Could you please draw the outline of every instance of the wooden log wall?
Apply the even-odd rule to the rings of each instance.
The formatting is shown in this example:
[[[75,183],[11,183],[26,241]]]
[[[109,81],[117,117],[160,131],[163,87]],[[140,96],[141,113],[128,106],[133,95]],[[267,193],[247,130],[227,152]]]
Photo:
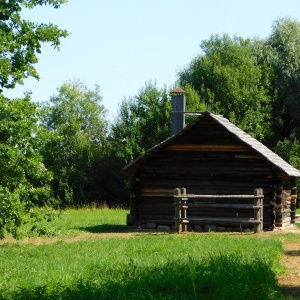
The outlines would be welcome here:
[[[153,222],[159,224],[173,224],[173,198],[173,186],[186,186],[189,193],[202,194],[240,194],[245,193],[250,194],[258,186],[262,186],[265,192],[264,222],[264,226],[268,227],[271,222],[270,215],[271,206],[268,204],[272,199],[272,187],[267,177],[260,180],[256,178],[247,178],[244,182],[242,177],[238,177],[227,176],[226,178],[213,176],[195,176],[192,174],[177,178],[171,174],[164,176],[157,174],[147,174],[145,173],[142,180],[141,193],[141,223]],[[249,217],[252,212],[225,208],[219,209],[207,208],[200,211],[202,216],[227,216],[236,217],[238,213],[240,217]],[[195,210],[191,214],[196,216],[199,212]],[[243,201],[238,202],[243,204]]]
[[[297,193],[297,188],[295,187],[294,186],[291,190],[291,224],[295,224],[296,218],[296,209]]]
[[[140,179],[139,177],[136,177],[132,178],[130,193],[130,204],[129,202],[130,208],[130,214],[127,215],[127,225],[130,226],[134,225],[138,225],[140,218],[139,213],[140,215],[141,194]]]
[[[278,227],[286,227],[292,224],[295,224],[296,204],[297,195],[296,194],[296,188],[291,189],[293,190],[285,190],[279,189],[276,193],[274,199],[275,200],[272,204],[274,208],[275,214],[275,226]]]
[[[274,225],[277,227],[286,227],[292,224],[295,224],[296,209],[297,191],[295,178],[289,178],[285,176],[281,182],[277,182],[275,189],[274,200],[270,203],[273,205],[274,213]]]
[[[289,190],[284,190],[280,191],[281,190],[277,191],[282,193],[277,193],[275,199],[276,201],[274,205],[275,211],[275,226],[278,227],[286,227],[292,224],[291,219],[291,191]]]
[[[139,197],[139,207],[135,206],[135,220],[140,224],[152,223],[172,225],[174,215],[173,194],[174,188],[184,186],[188,193],[199,194],[214,194],[218,195],[235,194],[251,194],[256,187],[263,188],[265,197],[264,204],[264,228],[274,228],[274,206],[270,205],[274,198],[274,181],[281,182],[280,174],[275,172],[273,166],[263,157],[225,129],[218,123],[204,119],[191,130],[180,137],[166,147],[158,151],[139,166],[139,195],[132,196],[133,203]],[[204,217],[218,217],[227,216],[236,217],[237,213],[242,217],[253,217],[253,213],[246,210],[238,212],[233,209],[222,208],[218,209],[212,208],[208,208],[195,211],[195,215],[200,213]],[[285,211],[286,217],[289,212]]]

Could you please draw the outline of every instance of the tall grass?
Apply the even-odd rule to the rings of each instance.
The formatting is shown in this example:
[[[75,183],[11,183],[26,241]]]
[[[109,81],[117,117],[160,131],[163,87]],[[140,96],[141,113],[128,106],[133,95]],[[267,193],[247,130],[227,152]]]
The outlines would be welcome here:
[[[276,284],[275,275],[282,271],[279,263],[279,259],[282,252],[282,245],[280,241],[267,238],[262,239],[253,235],[231,236],[212,234],[203,235],[199,234],[177,235],[142,235],[129,238],[93,239],[69,243],[61,241],[53,244],[36,245],[32,244],[5,244],[0,247],[1,262],[0,267],[0,299],[183,299],[279,299],[281,294]]]
[[[76,236],[84,232],[89,233],[104,232],[125,231],[129,229],[125,227],[126,219],[126,214],[129,212],[120,208],[112,209],[105,206],[101,207],[90,207],[78,209],[69,209],[60,211],[56,211],[52,209],[43,208],[41,209],[36,208],[33,212],[37,217],[34,222],[30,219],[20,228],[19,236],[21,239],[25,237],[56,237],[63,238]]]

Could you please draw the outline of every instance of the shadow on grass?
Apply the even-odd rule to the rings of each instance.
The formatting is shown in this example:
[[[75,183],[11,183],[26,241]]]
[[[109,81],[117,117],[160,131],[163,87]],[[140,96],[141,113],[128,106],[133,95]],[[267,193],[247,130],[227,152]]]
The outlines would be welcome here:
[[[121,233],[132,232],[134,231],[132,227],[131,226],[121,225],[106,224],[102,224],[102,225],[89,226],[85,227],[78,227],[75,229],[93,233]]]
[[[154,299],[202,299],[206,300],[221,299],[227,300],[254,299],[280,299],[280,290],[276,284],[276,278],[274,273],[270,268],[269,264],[259,259],[254,259],[246,261],[239,255],[220,255],[216,257],[209,257],[198,260],[186,256],[180,260],[173,260],[161,265],[154,265],[150,267],[143,267],[140,261],[131,259],[124,263],[117,272],[113,267],[103,270],[99,265],[92,278],[84,278],[64,286],[63,283],[58,284],[53,282],[44,285],[20,287],[13,293],[8,294],[7,291],[0,291],[0,299],[110,299],[129,299],[133,300]]]
[[[284,295],[286,295],[290,297],[293,297],[291,298],[287,298],[290,299],[297,299],[299,300],[300,298],[300,287],[298,286],[284,286],[283,288],[282,286],[282,291]]]
[[[285,255],[294,256],[300,256],[300,250],[288,250],[290,251],[285,251]]]

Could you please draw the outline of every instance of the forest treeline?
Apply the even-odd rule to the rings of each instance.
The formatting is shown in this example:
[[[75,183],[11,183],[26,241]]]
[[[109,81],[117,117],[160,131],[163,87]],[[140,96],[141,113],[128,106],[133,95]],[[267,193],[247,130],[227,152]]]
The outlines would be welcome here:
[[[67,207],[85,205],[93,203],[127,204],[129,192],[129,182],[120,171],[130,161],[171,135],[171,106],[170,93],[173,88],[179,86],[186,90],[187,111],[210,111],[223,115],[235,124],[262,142],[298,169],[300,165],[300,23],[296,20],[284,18],[274,21],[270,35],[264,39],[222,35],[214,35],[200,43],[201,53],[193,58],[178,74],[178,80],[170,87],[158,87],[155,81],[149,80],[136,94],[121,101],[115,119],[110,121],[103,103],[99,85],[92,89],[79,79],[73,79],[62,84],[50,99],[36,103],[30,100],[30,94],[18,99],[9,99],[0,89],[0,207],[0,231],[3,236],[5,229],[16,234],[17,229],[33,206]],[[65,0],[12,0],[0,4],[0,29],[1,37],[0,60],[0,88],[13,88],[25,78],[31,76],[39,78],[34,67],[43,42],[50,42],[55,47],[59,47],[61,38],[67,37],[68,33],[52,24],[40,24],[22,20],[20,13],[23,7],[33,8],[38,5],[48,4],[58,8]]]

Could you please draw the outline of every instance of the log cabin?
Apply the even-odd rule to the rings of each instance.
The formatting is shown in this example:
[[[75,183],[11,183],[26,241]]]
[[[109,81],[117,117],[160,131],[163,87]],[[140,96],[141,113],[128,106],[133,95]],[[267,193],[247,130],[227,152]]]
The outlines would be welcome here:
[[[159,144],[155,146],[123,168],[122,172],[128,174],[131,179],[130,204],[130,212],[127,218],[127,224],[139,226],[143,228],[156,228],[161,225],[174,226],[174,189],[184,187],[189,194],[210,195],[239,195],[252,194],[256,188],[262,189],[264,195],[262,220],[264,229],[272,230],[277,227],[286,227],[295,223],[296,201],[297,196],[296,179],[300,176],[300,172],[277,155],[257,140],[249,135],[222,116],[207,112],[201,113],[196,119],[185,127],[184,122],[185,98],[181,89],[176,89],[172,98],[173,114],[172,136]],[[205,226],[208,219],[212,218],[209,223],[219,227],[225,224],[211,221],[223,217],[253,217],[253,210],[244,209],[217,207],[195,209],[188,214],[193,217],[197,216],[200,221],[191,221],[189,225],[191,229]],[[227,223],[225,229],[234,228],[236,224]],[[238,203],[244,203],[242,198],[234,200]],[[176,103],[177,99],[181,103],[178,107]]]

